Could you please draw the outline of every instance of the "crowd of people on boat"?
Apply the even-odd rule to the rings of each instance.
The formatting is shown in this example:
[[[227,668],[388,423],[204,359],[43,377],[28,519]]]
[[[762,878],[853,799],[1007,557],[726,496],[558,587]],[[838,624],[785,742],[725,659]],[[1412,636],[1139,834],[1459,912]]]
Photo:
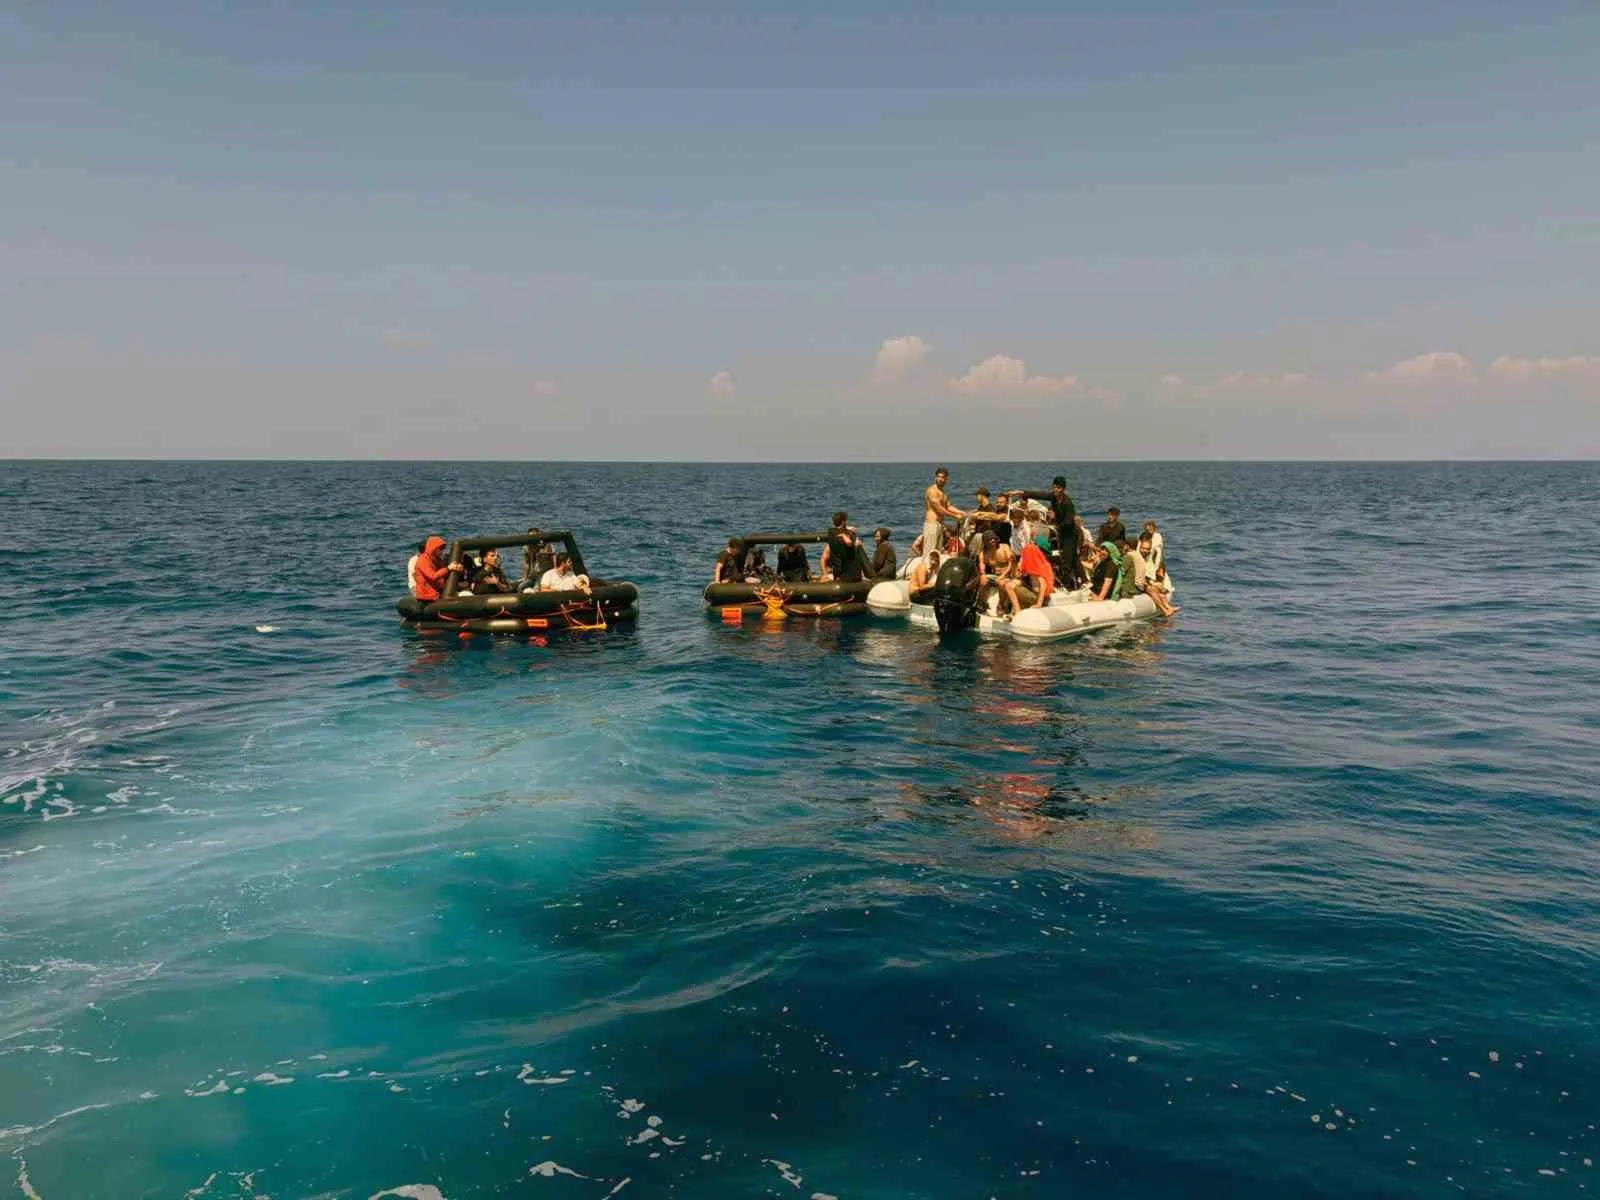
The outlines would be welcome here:
[[[414,598],[424,601],[440,600],[446,593],[451,576],[455,577],[454,596],[554,591],[590,591],[591,583],[588,575],[574,571],[571,554],[562,546],[546,542],[530,544],[524,548],[522,574],[518,580],[511,580],[504,569],[499,549],[490,546],[479,553],[463,551],[453,560],[447,555],[445,538],[435,535],[424,540],[407,564],[408,589]],[[529,528],[528,535],[538,535],[538,528]]]
[[[1148,595],[1163,616],[1179,611],[1172,599],[1175,589],[1167,571],[1164,539],[1155,520],[1146,520],[1137,535],[1130,535],[1117,506],[1108,508],[1105,521],[1092,534],[1078,513],[1063,476],[1056,476],[1047,492],[1015,488],[993,493],[985,486],[976,487],[971,510],[953,506],[948,495],[949,471],[941,466],[923,493],[923,521],[906,568],[902,572],[889,528],[876,528],[870,551],[843,510],[835,513],[814,572],[805,545],[793,541],[778,547],[775,566],[768,563],[764,547],[731,537],[717,557],[713,572],[713,583],[783,584],[810,581],[887,581],[905,575],[915,602],[928,597],[943,561],[961,555],[976,562],[984,595],[997,595],[1004,614],[1047,604],[1055,591],[1087,591],[1086,599],[1106,600]]]
[[[1140,533],[1131,537],[1116,506],[1107,509],[1106,519],[1092,535],[1076,509],[1064,476],[1056,475],[1048,491],[1010,489],[991,496],[988,487],[977,486],[972,510],[955,508],[948,496],[949,471],[941,466],[923,493],[923,530],[911,547],[915,561],[909,578],[914,599],[936,579],[940,559],[962,554],[978,562],[981,588],[999,595],[1004,613],[1046,604],[1058,586],[1072,592],[1087,588],[1089,600],[1106,600],[1148,595],[1163,616],[1179,611],[1172,601],[1175,588],[1167,573],[1164,539],[1155,520],[1146,520]]]

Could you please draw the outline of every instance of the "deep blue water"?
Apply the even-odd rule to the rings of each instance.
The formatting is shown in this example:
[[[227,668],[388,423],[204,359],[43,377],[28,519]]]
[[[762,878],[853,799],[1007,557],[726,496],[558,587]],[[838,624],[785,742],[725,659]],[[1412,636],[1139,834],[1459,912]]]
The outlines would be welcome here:
[[[1,1189],[32,1197],[314,1197],[538,1195],[888,1197],[1568,1195],[1600,1189],[1600,813],[1600,469],[1593,465],[1088,465],[1068,470],[1082,510],[1161,520],[1183,612],[1171,622],[1049,647],[936,640],[866,620],[770,630],[707,621],[697,597],[722,537],[756,527],[819,525],[836,506],[910,540],[927,467],[439,464],[0,464],[1,557],[12,597],[0,640],[0,1118]],[[419,536],[573,525],[595,571],[638,581],[645,613],[635,631],[553,644],[419,639],[400,632],[391,605]],[[1042,486],[1057,467],[953,467],[958,502],[977,484]]]

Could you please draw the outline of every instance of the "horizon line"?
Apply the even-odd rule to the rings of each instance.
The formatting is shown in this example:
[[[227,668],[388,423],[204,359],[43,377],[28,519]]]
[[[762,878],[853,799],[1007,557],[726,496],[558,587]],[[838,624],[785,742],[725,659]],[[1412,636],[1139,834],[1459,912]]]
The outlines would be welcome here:
[[[1201,457],[1016,459],[848,458],[833,459],[725,458],[689,459],[661,458],[533,458],[493,457],[477,458],[270,456],[239,457],[196,455],[162,456],[107,456],[35,455],[31,456],[0,456],[0,462],[24,464],[34,463],[253,464],[401,465],[452,464],[729,466],[800,465],[831,466],[897,466],[947,463],[961,465],[1083,465],[1198,464],[1218,465],[1241,464],[1418,465],[1469,464],[1600,464],[1600,457],[1570,456],[1507,457],[1451,456],[1432,458],[1390,457]]]

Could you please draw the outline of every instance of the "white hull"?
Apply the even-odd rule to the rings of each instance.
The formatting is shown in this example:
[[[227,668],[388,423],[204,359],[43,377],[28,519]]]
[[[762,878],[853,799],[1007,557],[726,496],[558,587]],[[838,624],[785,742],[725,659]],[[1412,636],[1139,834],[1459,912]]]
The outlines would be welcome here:
[[[1079,636],[1101,629],[1154,617],[1158,614],[1154,603],[1146,594],[1124,600],[1092,601],[1086,588],[1075,592],[1056,592],[1046,606],[1027,609],[1013,617],[994,615],[995,600],[990,600],[988,612],[979,613],[976,633],[1007,636],[1032,641],[1047,641]],[[906,618],[914,625],[938,629],[931,605],[911,603],[909,583],[905,580],[884,581],[873,587],[867,596],[867,605],[874,616],[891,619]]]

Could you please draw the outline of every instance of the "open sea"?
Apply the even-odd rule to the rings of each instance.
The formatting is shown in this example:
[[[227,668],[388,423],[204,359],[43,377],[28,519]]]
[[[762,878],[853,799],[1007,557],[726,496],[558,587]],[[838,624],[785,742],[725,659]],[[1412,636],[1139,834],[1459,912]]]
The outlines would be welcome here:
[[[818,527],[839,507],[862,529],[890,525],[904,559],[931,466],[227,463],[30,463],[0,461],[0,554],[11,597],[0,631],[0,1191],[35,1200],[114,1198],[833,1197],[1536,1197],[1600,1192],[1600,468],[1593,464],[1065,464],[1081,513],[1160,521],[1182,612],[1172,620],[1041,647],[934,635],[870,619],[733,628],[707,617],[698,596],[725,537],[761,527]],[[635,629],[579,640],[426,639],[402,632],[392,606],[419,538],[521,530],[570,524],[595,573],[638,582],[644,614]],[[951,465],[957,504],[977,485],[1045,487],[1060,465]]]

